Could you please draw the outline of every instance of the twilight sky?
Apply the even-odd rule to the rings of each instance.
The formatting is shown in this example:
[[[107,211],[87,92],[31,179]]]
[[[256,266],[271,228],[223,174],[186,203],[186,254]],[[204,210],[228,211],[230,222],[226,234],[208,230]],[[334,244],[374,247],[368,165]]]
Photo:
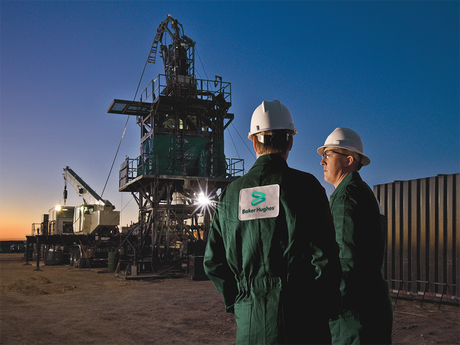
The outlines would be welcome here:
[[[291,167],[310,172],[318,178],[330,196],[334,187],[324,182],[320,158],[316,150],[336,127],[350,127],[361,135],[366,153],[373,162],[361,170],[362,177],[371,186],[401,180],[408,180],[460,172],[459,59],[459,1],[10,1],[0,0],[1,47],[0,74],[0,239],[22,239],[31,232],[32,223],[41,222],[41,215],[63,201],[63,167],[69,166],[100,194],[108,180],[103,196],[120,209],[122,226],[137,220],[137,207],[130,193],[118,193],[118,172],[124,157],[136,158],[139,154],[140,130],[131,116],[112,173],[108,175],[127,119],[122,115],[108,114],[107,110],[114,98],[132,100],[141,79],[140,91],[153,79],[164,72],[162,60],[157,56],[157,64],[149,64],[141,81],[142,72],[158,26],[169,14],[181,23],[185,34],[196,42],[196,78],[214,80],[216,74],[232,84],[232,106],[229,110],[236,118],[226,131],[225,150],[227,158],[244,158],[246,172],[256,160],[247,135],[252,112],[264,100],[278,99],[290,109],[298,132],[288,162]],[[77,205],[83,202],[69,185],[67,205]]]

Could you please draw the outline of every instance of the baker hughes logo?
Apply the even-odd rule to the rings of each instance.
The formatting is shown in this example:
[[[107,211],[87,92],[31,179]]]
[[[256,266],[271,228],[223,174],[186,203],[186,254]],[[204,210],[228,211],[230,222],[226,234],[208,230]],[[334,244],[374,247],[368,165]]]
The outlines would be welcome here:
[[[252,191],[252,196],[254,199],[251,203],[252,206],[255,206],[267,200],[266,199],[265,197],[266,195],[267,194],[255,191],[253,193]]]
[[[247,188],[240,191],[239,206],[239,220],[246,220],[266,218],[276,217],[279,213],[279,185],[270,185],[268,186],[264,186],[252,188]]]
[[[251,202],[251,206],[256,206],[266,201],[266,193],[259,192],[257,191],[253,191],[251,195],[253,199]],[[259,207],[251,209],[242,209],[242,214],[257,212],[262,212],[273,211],[275,207],[271,207],[268,206],[264,207]]]

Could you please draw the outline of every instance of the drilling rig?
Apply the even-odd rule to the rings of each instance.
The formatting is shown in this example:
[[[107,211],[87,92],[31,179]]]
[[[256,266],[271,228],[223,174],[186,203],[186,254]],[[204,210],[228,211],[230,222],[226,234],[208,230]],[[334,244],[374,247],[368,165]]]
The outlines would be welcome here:
[[[169,15],[158,27],[146,63],[156,63],[157,52],[163,60],[164,72],[149,82],[136,101],[114,99],[107,113],[135,116],[140,129],[140,155],[134,159],[127,157],[120,167],[119,178],[119,191],[131,193],[139,208],[139,220],[137,226],[133,227],[125,240],[131,248],[130,266],[132,275],[148,272],[158,273],[188,270],[192,277],[203,275],[202,259],[212,216],[213,208],[217,202],[220,191],[240,174],[244,174],[244,161],[240,159],[226,159],[224,152],[224,131],[235,117],[228,111],[231,105],[231,84],[216,75],[215,80],[197,79],[195,75],[195,42],[185,35],[181,24]],[[135,238],[135,242],[128,239]]]

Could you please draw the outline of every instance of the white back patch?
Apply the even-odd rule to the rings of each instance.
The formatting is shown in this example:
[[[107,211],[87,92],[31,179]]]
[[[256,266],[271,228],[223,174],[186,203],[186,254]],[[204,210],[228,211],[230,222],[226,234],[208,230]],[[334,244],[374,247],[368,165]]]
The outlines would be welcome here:
[[[278,184],[263,186],[252,188],[248,188],[240,190],[239,201],[239,206],[238,217],[240,221],[277,217],[279,214],[279,204],[280,188]]]

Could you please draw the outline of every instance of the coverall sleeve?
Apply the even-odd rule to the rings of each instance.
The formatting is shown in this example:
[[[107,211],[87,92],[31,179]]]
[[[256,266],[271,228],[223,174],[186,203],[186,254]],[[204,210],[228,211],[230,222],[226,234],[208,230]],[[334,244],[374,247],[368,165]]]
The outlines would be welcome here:
[[[359,262],[357,247],[357,236],[356,225],[354,221],[354,212],[355,202],[350,197],[342,196],[334,201],[332,211],[336,232],[336,236],[340,251],[340,261],[343,273],[342,277],[344,286],[341,287],[344,307],[348,309],[355,299],[355,295],[359,289],[358,285],[359,283],[357,277],[357,269],[359,269]]]
[[[225,307],[227,312],[232,313],[237,291],[236,281],[232,272],[231,271],[226,258],[226,252],[223,239],[219,229],[221,229],[218,213],[216,209],[209,235],[204,257],[204,268],[205,272],[216,288],[223,296]]]
[[[356,244],[353,216],[353,201],[346,197],[339,197],[334,203],[332,210],[337,241],[340,249],[340,257],[344,278],[355,268]]]

